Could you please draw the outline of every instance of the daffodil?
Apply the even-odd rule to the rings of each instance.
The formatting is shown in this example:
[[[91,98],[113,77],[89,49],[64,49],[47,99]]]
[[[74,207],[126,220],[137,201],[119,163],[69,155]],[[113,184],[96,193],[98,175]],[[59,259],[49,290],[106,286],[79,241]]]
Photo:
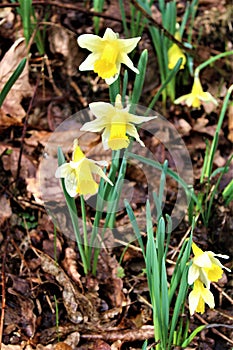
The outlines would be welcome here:
[[[207,303],[208,304],[210,308],[214,308],[215,305],[214,298],[213,294],[211,293],[209,289],[205,288],[202,282],[199,279],[194,282],[193,290],[190,292],[189,297],[189,306],[190,314],[193,315],[195,311],[200,313],[204,313],[205,309],[205,303]]]
[[[223,273],[223,269],[224,267],[227,271],[231,270],[225,267],[221,263],[216,257],[226,259],[230,258],[226,255],[216,254],[210,251],[203,252],[195,243],[192,243],[192,248],[194,255],[192,262],[192,264],[189,269],[188,276],[188,282],[191,286],[197,279],[204,283],[209,290],[211,282],[216,282],[222,277]]]
[[[115,101],[115,106],[109,103],[101,102],[94,102],[89,105],[91,111],[96,117],[96,119],[90,122],[85,123],[80,130],[83,131],[100,132],[103,130],[102,136],[102,140],[103,146],[105,150],[109,149],[116,150],[128,147],[130,141],[129,136],[133,137],[143,146],[145,146],[141,140],[134,124],[140,124],[148,121],[157,117],[147,117],[137,116],[129,113],[129,105],[124,109],[121,102],[121,96],[118,94]]]
[[[182,58],[182,62],[180,68],[180,69],[184,69],[184,67],[186,63],[186,57],[178,45],[174,43],[169,49],[168,52],[168,68],[172,70],[175,66],[179,59]],[[175,34],[175,38],[180,41],[181,41],[180,33],[177,31]]]
[[[101,78],[105,79],[106,83],[110,85],[118,78],[120,70],[121,64],[123,63],[136,73],[139,73],[138,69],[134,66],[131,60],[128,55],[136,46],[140,39],[140,37],[125,39],[120,39],[117,33],[113,32],[113,29],[107,28],[104,34],[103,38],[96,35],[90,34],[84,34],[78,37],[78,43],[80,47],[85,48],[92,52],[80,66],[79,69],[82,71],[94,70]]]
[[[65,187],[68,194],[72,197],[74,197],[78,194],[84,195],[91,194],[91,195],[97,193],[98,185],[91,174],[97,174],[113,186],[111,181],[107,177],[103,171],[99,166],[107,166],[107,161],[96,161],[86,158],[80,147],[79,147],[77,139],[75,139],[73,148],[72,159],[69,163],[65,163],[58,167],[55,174],[56,178],[64,178]]]
[[[208,92],[204,92],[199,78],[198,76],[195,76],[193,86],[191,92],[191,93],[184,95],[180,97],[173,102],[176,104],[178,104],[183,102],[187,104],[187,106],[191,107],[192,106],[195,108],[200,108],[202,102],[213,102],[216,106],[217,104],[217,102],[212,95]]]

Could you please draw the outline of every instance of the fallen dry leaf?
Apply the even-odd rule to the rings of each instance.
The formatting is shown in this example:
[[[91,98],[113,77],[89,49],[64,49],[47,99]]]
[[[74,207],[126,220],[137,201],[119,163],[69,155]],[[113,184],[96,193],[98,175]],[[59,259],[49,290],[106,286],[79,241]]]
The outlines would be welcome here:
[[[2,226],[2,225],[5,221],[6,220],[11,217],[12,213],[11,205],[10,204],[10,200],[3,195],[0,198],[0,226]]]
[[[59,26],[55,26],[50,28],[49,35],[49,43],[51,52],[56,55],[62,55],[66,65],[62,64],[62,69],[66,69],[65,70],[69,76],[75,75],[77,71],[77,68],[81,62],[81,60],[77,43],[76,36],[69,31],[63,27]]]
[[[37,251],[35,252],[40,256],[41,262],[41,266],[44,272],[48,273],[55,277],[57,281],[63,288],[63,302],[69,317],[72,322],[76,324],[84,321],[82,320],[87,320],[91,318],[93,313],[92,306],[90,302],[87,297],[80,293],[75,285],[71,281],[65,273],[62,268],[58,266],[56,262],[48,256],[41,252]]]
[[[18,118],[20,122],[25,115],[25,111],[21,105],[21,102],[24,97],[29,97],[32,93],[32,89],[29,83],[28,72],[28,61],[23,71],[20,76],[11,89],[6,98],[1,108],[5,114],[9,114],[10,116]],[[0,63],[0,89],[1,91],[8,80],[14,72],[22,59],[27,56],[27,53],[24,38],[18,38],[15,42],[11,47],[6,53],[2,59]]]

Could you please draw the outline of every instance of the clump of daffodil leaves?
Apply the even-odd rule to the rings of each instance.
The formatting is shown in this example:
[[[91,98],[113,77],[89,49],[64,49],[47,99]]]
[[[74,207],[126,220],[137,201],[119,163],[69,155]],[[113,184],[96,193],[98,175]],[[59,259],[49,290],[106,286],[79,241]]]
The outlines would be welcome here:
[[[97,132],[102,132],[102,142],[104,151],[110,149],[114,151],[123,150],[127,149],[132,139],[134,139],[144,148],[144,144],[139,135],[136,126],[144,122],[156,118],[156,116],[148,117],[135,115],[130,112],[130,105],[123,107],[121,94],[117,93],[115,99],[115,105],[104,102],[93,102],[89,104],[90,111],[97,118],[86,123],[81,127],[80,131]],[[119,38],[119,35],[108,27],[102,37],[91,34],[85,34],[78,37],[78,42],[79,46],[88,50],[92,51],[80,66],[80,71],[87,71],[92,70],[109,85],[113,84],[119,77],[120,73],[121,64],[125,65],[138,75],[140,71],[135,67],[128,54],[134,50],[141,37],[126,39]],[[64,185],[68,195],[73,198],[77,196],[94,195],[98,190],[99,186],[95,178],[95,174],[100,177],[109,185],[114,187],[114,181],[108,177],[106,172],[101,169],[101,167],[107,168],[109,162],[103,161],[95,161],[86,157],[79,145],[76,138],[73,143],[73,151],[71,161],[63,163],[57,168],[55,176],[64,180]],[[189,304],[190,314],[193,315],[195,311],[203,314],[206,302],[211,309],[215,306],[214,297],[210,290],[210,283],[218,281],[222,276],[224,267],[216,257],[225,258],[229,258],[225,255],[219,255],[209,251],[205,253],[193,243],[192,248],[194,254],[188,274],[188,279],[186,285],[193,285],[193,288],[189,295]],[[188,106],[192,106],[198,109],[203,101],[213,101],[216,105],[216,100],[207,92],[203,92],[198,74],[199,70],[194,79],[193,87],[191,93],[178,98],[175,103],[185,102]],[[169,69],[173,69],[179,59],[182,58],[181,67],[182,70],[186,62],[186,57],[178,46],[174,44],[170,48],[168,53],[169,61]],[[176,39],[180,40],[179,32],[175,34]],[[83,259],[85,260],[85,254],[81,254]],[[88,273],[88,266],[84,271]]]

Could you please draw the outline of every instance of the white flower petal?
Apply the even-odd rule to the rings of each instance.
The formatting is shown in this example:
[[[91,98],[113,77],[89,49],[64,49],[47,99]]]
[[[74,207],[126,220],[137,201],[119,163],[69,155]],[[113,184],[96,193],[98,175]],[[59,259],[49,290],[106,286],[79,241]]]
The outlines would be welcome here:
[[[110,85],[114,83],[118,78],[119,74],[119,70],[114,76],[110,78],[106,78],[105,81],[108,85]]]
[[[231,270],[223,265],[221,263],[219,260],[212,256],[210,256],[210,259],[213,264],[215,264],[220,267],[223,268],[229,272],[231,272]],[[225,259],[226,259],[230,258],[228,256],[226,257],[225,255]],[[217,255],[217,254],[214,255],[217,256]],[[220,254],[218,256],[222,255]],[[223,258],[223,256],[220,257]]]
[[[90,165],[90,166],[92,173],[96,174],[100,176],[106,181],[113,186],[113,183],[111,181],[106,175],[101,168],[97,165],[93,163],[91,164]]]
[[[75,171],[71,171],[65,178],[65,186],[66,190],[70,196],[71,197],[75,197],[77,194],[76,189],[77,191],[77,180],[76,176]]]
[[[94,102],[89,104],[89,107],[92,113],[98,118],[105,118],[105,124],[108,124],[109,120],[109,116],[111,117],[114,113],[115,115],[115,109],[110,103],[100,102]]]
[[[212,265],[210,258],[206,252],[202,252],[204,253],[198,256],[194,257],[193,262],[196,265],[200,267],[210,268]]]
[[[189,269],[188,274],[188,284],[191,285],[193,284],[195,280],[197,280],[199,276],[199,269],[196,265],[192,264]]]
[[[94,161],[95,163],[101,166],[107,167],[109,163],[107,161],[101,160],[103,161]]]
[[[175,99],[174,103],[177,104],[179,104],[184,102],[188,99],[186,98],[189,98],[191,94],[185,94],[187,95],[183,95],[176,99]]]
[[[143,142],[140,138],[139,135],[135,126],[131,124],[127,124],[126,129],[126,133],[131,136],[135,138],[137,142],[138,142],[142,145],[141,146],[145,147],[144,143]]]
[[[99,59],[99,54],[94,53],[90,53],[92,54],[89,54],[85,60],[83,61],[79,67],[79,70],[82,71],[94,70],[94,64],[97,59]]]
[[[153,116],[149,117],[138,116],[128,113],[128,116],[127,121],[131,123],[137,124],[141,124],[142,123],[147,122],[156,118],[157,118],[157,116]]]
[[[67,176],[67,175],[71,170],[70,165],[69,163],[65,163],[63,164],[56,169],[55,176],[57,178],[63,178]]]
[[[103,41],[102,40],[99,36],[91,34],[82,34],[84,35],[80,35],[77,40],[78,44],[81,48],[85,48],[91,51],[96,52],[94,51],[99,51]]]
[[[110,128],[109,126],[105,128],[102,134],[102,142],[104,150],[108,150],[109,149],[108,142],[110,135]]]
[[[134,38],[124,39],[119,39],[118,41],[120,46],[124,52],[125,53],[127,54],[131,52],[137,45],[141,38],[142,37],[138,37]]]
[[[133,63],[126,53],[122,52],[124,53],[121,53],[119,60],[122,64],[123,63],[136,73],[138,74],[139,72],[139,70],[135,67]]]
[[[194,290],[192,290],[189,295],[188,299],[189,305],[190,315],[193,315],[194,314],[199,302],[200,294]]]
[[[104,34],[103,39],[104,40],[115,40],[119,37],[118,36],[111,28],[107,28]]]
[[[80,129],[80,131],[87,131],[96,132],[100,132],[105,126],[106,121],[102,118],[98,118],[92,121],[88,122],[86,122]]]
[[[214,308],[215,307],[215,303],[213,294],[206,288],[203,289],[205,290],[203,290],[201,295],[205,302],[210,308]]]

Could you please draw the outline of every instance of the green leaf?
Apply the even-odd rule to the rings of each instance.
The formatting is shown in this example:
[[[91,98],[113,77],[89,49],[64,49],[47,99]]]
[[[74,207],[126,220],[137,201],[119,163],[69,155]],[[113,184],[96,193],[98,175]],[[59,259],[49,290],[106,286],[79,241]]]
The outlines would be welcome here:
[[[20,62],[13,74],[11,76],[6,83],[3,88],[0,94],[0,107],[1,107],[7,95],[14,84],[22,73],[25,67],[27,60],[26,58],[23,58]]]
[[[202,326],[197,327],[190,335],[182,344],[181,346],[182,348],[186,348],[198,333],[202,331],[202,330],[206,328],[206,325],[202,325]]]
[[[148,51],[145,49],[142,53],[139,60],[138,66],[139,74],[136,74],[133,91],[132,94],[131,99],[131,103],[132,105],[136,105],[139,101],[141,95],[144,82],[147,65],[148,57]]]

